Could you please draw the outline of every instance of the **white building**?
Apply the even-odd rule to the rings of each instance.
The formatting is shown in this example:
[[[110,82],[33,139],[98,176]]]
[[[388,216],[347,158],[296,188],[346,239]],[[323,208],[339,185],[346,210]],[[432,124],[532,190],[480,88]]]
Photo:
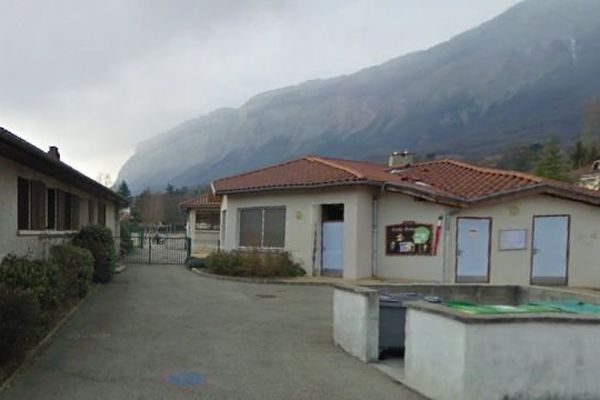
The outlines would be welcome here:
[[[86,224],[103,224],[119,236],[119,210],[127,204],[126,200],[114,192],[60,161],[60,155],[56,147],[51,147],[49,152],[45,152],[4,129],[0,129],[0,260],[10,253],[34,258],[45,257],[51,245],[62,242]]]

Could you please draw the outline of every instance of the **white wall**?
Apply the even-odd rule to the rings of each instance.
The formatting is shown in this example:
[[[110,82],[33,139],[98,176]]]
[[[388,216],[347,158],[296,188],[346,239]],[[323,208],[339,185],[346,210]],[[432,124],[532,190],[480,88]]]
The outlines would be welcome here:
[[[17,180],[19,176],[28,179],[33,179],[45,182],[47,187],[60,189],[74,194],[80,197],[80,222],[82,226],[88,223],[88,201],[90,194],[56,179],[4,158],[0,157],[0,260],[9,253],[36,258],[41,258],[45,257],[49,248],[54,244],[61,243],[69,238],[64,234],[52,231],[42,232],[18,232],[18,195]],[[115,236],[119,236],[119,221],[118,217],[119,205],[104,199],[98,199],[94,197],[94,199],[104,201],[106,205],[106,226],[112,230]]]
[[[433,314],[419,311],[408,308],[406,318],[405,359],[405,374],[406,380],[409,385],[432,399],[465,400],[464,393],[465,366],[466,360],[466,326],[459,322]],[[495,397],[484,396],[480,399],[490,399]]]
[[[578,202],[540,195],[518,199],[505,203],[469,209],[460,212],[452,218],[451,230],[452,236],[450,243],[451,254],[455,253],[456,217],[492,217],[490,284],[506,284],[529,285],[531,269],[531,235],[534,216],[566,214],[570,215],[571,232],[568,275],[569,286],[587,286],[600,287],[600,208]],[[498,240],[499,231],[506,229],[527,229],[528,238],[526,250],[510,251],[499,251],[498,246]],[[455,278],[455,260],[451,259],[452,282]]]
[[[286,206],[285,250],[289,251],[309,274],[320,274],[320,205],[344,203],[344,278],[351,279],[370,277],[372,273],[371,267],[372,245],[371,233],[372,229],[372,190],[365,187],[349,187],[347,188],[337,188],[268,192],[252,194],[239,194],[226,196],[222,204],[222,210],[227,210],[227,220],[225,224],[225,240],[222,247],[229,250],[238,248],[238,221],[240,208],[266,206]]]
[[[335,344],[354,356],[365,362],[378,360],[379,308],[377,291],[358,287],[354,290],[347,290],[338,288],[334,288],[333,305],[333,337]]]
[[[379,199],[377,243],[377,277],[392,278],[416,281],[443,282],[443,228],[436,255],[407,256],[393,255],[386,255],[386,226],[400,224],[406,221],[413,221],[417,223],[431,224],[435,233],[439,217],[443,217],[448,208],[430,202],[416,201],[411,197],[403,194],[386,192],[380,195]]]
[[[407,329],[405,371],[406,380],[408,384],[432,399],[460,399],[469,400],[515,398],[530,399],[554,398],[559,399],[600,398],[600,381],[597,374],[600,369],[600,347],[596,346],[600,332],[600,323],[585,323],[532,321],[501,323],[488,323],[466,324],[444,316],[420,310],[409,309],[407,317]]]

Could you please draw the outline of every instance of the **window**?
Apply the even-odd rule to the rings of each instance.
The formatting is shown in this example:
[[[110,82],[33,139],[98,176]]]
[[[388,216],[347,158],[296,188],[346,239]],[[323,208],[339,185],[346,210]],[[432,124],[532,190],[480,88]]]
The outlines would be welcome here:
[[[23,230],[44,230],[46,226],[46,187],[43,182],[31,180],[19,177],[18,180],[18,229]]]
[[[95,222],[95,204],[94,200],[90,199],[88,201],[88,223],[90,224],[94,224]]]
[[[106,226],[106,206],[104,203],[98,202],[98,224]]]
[[[218,212],[208,212],[196,211],[196,230],[220,230],[220,216]]]
[[[54,230],[57,228],[56,223],[56,213],[57,209],[56,198],[56,189],[48,189],[47,192],[47,229]]]
[[[285,217],[286,211],[285,207],[274,207],[270,208],[252,208],[240,210],[239,241],[239,246],[244,247],[271,248],[283,248],[285,241]]]

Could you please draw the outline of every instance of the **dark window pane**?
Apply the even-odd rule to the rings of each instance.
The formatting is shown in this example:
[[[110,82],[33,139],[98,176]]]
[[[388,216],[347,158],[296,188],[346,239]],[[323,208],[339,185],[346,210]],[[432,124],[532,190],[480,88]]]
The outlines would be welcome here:
[[[61,231],[65,231],[65,213],[66,207],[65,203],[66,199],[66,193],[61,190],[56,190],[57,213],[56,219],[57,223],[57,230]]]
[[[80,200],[78,196],[74,195],[71,196],[72,200],[72,208],[71,229],[74,230],[78,230],[80,227],[80,221],[79,217],[80,211]]]
[[[48,189],[47,192],[47,228],[52,230],[56,229],[56,189]]]
[[[19,177],[18,180],[18,229],[23,230],[29,229],[29,215],[30,193],[29,180]]]
[[[30,181],[30,228],[33,230],[44,230],[46,226],[46,197],[47,195],[45,183],[38,181]]]
[[[242,209],[240,212],[240,222],[239,245],[243,247],[261,247],[262,225],[262,209]]]
[[[264,224],[263,247],[272,248],[283,248],[285,243],[285,218],[286,212],[285,208],[266,208],[264,211]]]
[[[88,223],[90,224],[94,224],[95,222],[95,203],[94,201],[90,199],[88,202]]]
[[[69,193],[65,193],[64,198],[64,230],[71,230],[72,228],[72,195]]]

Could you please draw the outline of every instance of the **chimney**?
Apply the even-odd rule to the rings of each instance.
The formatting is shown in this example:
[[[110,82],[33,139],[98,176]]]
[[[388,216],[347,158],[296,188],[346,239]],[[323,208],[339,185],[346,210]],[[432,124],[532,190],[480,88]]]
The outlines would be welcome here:
[[[407,151],[399,152],[395,151],[389,157],[388,163],[389,167],[394,168],[401,168],[409,166],[413,163],[413,154]]]
[[[60,154],[58,150],[58,147],[54,146],[50,146],[48,151],[47,153],[49,157],[55,160],[60,161]]]

